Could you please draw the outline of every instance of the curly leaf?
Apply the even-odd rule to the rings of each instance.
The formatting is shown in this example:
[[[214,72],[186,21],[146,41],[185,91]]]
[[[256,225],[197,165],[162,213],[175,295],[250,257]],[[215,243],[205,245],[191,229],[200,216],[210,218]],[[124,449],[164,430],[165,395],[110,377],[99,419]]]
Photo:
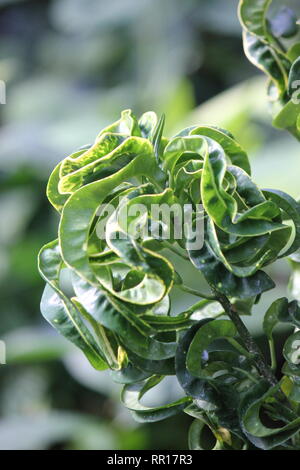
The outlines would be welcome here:
[[[128,178],[135,176],[142,175],[149,176],[154,179],[156,172],[155,161],[154,157],[146,157],[147,163],[145,165],[145,157],[143,153],[122,169],[116,173],[101,180],[89,184],[78,189],[68,200],[63,209],[59,230],[59,234],[62,253],[63,258],[67,265],[71,266],[74,270],[91,282],[97,284],[97,279],[90,265],[88,255],[87,248],[90,229],[97,212],[98,208],[105,198],[114,188],[122,183]]]
[[[272,48],[269,43],[264,41],[248,32],[244,32],[243,36],[243,40],[245,53],[250,62],[251,62],[258,68],[264,72],[276,85],[281,96],[285,94],[288,84],[288,75],[291,64],[287,58],[279,51]]]
[[[264,381],[261,381],[260,383],[254,386],[245,394],[240,407],[240,417],[241,425],[248,439],[256,446],[264,450],[269,450],[284,443],[300,430],[300,417],[295,417],[294,413],[290,412],[290,422],[282,427],[270,428],[265,426],[260,419],[260,413],[262,408],[268,399],[274,396],[279,389],[280,384],[270,388],[270,385]]]
[[[281,110],[274,118],[273,123],[274,127],[287,130],[296,137],[300,137],[300,130],[298,125],[298,121],[300,113],[300,103],[294,103],[291,99]]]
[[[300,246],[300,207],[299,203],[295,201],[292,197],[285,193],[281,191],[275,190],[264,190],[263,192],[266,197],[270,200],[274,202],[288,217],[294,225],[295,232],[293,241],[291,245],[278,257],[285,257],[295,252]]]
[[[288,89],[288,93],[291,98],[296,90],[299,89],[300,79],[300,57],[297,57],[297,58],[293,63],[290,70],[289,77]]]
[[[41,312],[47,321],[64,336],[81,349],[94,367],[101,370],[107,368],[106,364],[103,359],[103,354],[97,343],[81,318],[80,314],[75,306],[59,288],[59,276],[62,264],[59,247],[56,240],[44,246],[39,255],[39,271],[48,284],[45,288],[41,303]],[[113,354],[108,360],[111,367],[118,367],[118,365],[114,360]]]
[[[214,127],[200,126],[202,127],[197,127],[191,131],[191,135],[195,135],[204,136],[208,137],[216,141],[223,149],[226,154],[230,159],[233,165],[235,165],[243,169],[247,174],[251,175],[251,170],[249,161],[247,153],[243,150],[241,146],[236,142],[232,136],[222,129]]]
[[[98,135],[96,142],[103,134],[107,133],[124,134],[129,137],[130,136],[134,136],[141,137],[141,131],[136,118],[130,109],[122,111],[121,118],[112,124],[103,129]]]
[[[274,329],[277,324],[284,319],[288,311],[288,302],[287,298],[283,297],[274,301],[267,311],[264,318],[263,324],[263,328],[265,333],[269,339],[272,339],[272,334]]]
[[[283,350],[283,354],[286,360],[290,363],[294,365],[299,365],[300,363],[300,331],[297,331],[297,332],[291,335],[286,341]]]
[[[175,358],[175,366],[177,378],[181,386],[187,395],[206,403],[206,407],[213,409],[220,403],[220,399],[215,389],[205,380],[200,379],[191,374],[187,368],[186,360],[188,351],[191,343],[196,334],[203,326],[212,321],[211,319],[204,319],[197,324],[191,327],[179,340]]]
[[[156,331],[148,324],[128,309],[123,303],[119,303],[110,296],[84,280],[78,276],[74,275],[74,280],[73,284],[76,295],[81,303],[94,319],[102,325],[118,334],[122,341],[124,346],[142,358],[157,360],[165,359],[174,356],[176,344],[158,341],[150,336]]]
[[[198,419],[195,419],[191,425],[189,429],[188,440],[189,449],[194,450],[218,450],[220,447],[216,438],[209,427],[205,422]]]
[[[256,36],[264,38],[268,36],[267,30],[267,26],[266,15],[272,0],[240,0],[239,7],[239,17],[242,24],[245,29]]]
[[[256,296],[268,290],[272,289],[275,285],[268,275],[262,271],[259,270],[254,274],[245,278],[241,278],[228,271],[226,267],[221,262],[217,260],[206,241],[202,250],[189,250],[189,255],[192,262],[204,275],[210,285],[214,286],[220,292],[230,297],[244,299],[248,299]]]
[[[140,422],[153,422],[162,420],[174,415],[184,409],[191,400],[190,398],[186,397],[169,404],[157,407],[147,407],[141,404],[140,401],[147,391],[148,391],[159,383],[164,378],[160,376],[154,376],[144,383],[138,383],[125,386],[122,392],[121,399],[125,406],[130,409],[136,420]]]
[[[206,352],[210,344],[217,339],[226,338],[233,338],[238,334],[234,325],[230,320],[214,320],[201,327],[195,335],[190,345],[187,355],[187,368],[193,376],[204,379],[207,379],[208,376],[205,371],[205,359],[202,358],[206,356]]]

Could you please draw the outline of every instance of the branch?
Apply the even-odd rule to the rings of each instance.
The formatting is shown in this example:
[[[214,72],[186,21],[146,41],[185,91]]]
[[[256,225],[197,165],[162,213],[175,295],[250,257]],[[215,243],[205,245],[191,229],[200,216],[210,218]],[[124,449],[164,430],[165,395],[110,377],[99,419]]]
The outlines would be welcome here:
[[[226,296],[217,292],[215,292],[217,299],[220,303],[224,309],[224,310],[236,327],[239,334],[244,343],[245,346],[248,351],[253,357],[254,362],[258,370],[263,377],[273,386],[277,384],[278,382],[272,370],[266,362],[261,351],[252,337],[249,331],[241,319],[239,315],[235,310]]]

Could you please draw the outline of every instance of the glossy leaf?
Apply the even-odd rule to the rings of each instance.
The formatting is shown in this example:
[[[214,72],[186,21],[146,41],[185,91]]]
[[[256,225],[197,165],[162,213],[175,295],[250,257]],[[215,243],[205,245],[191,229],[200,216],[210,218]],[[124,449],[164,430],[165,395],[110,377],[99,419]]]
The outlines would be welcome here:
[[[107,367],[101,350],[81,318],[80,314],[75,306],[63,293],[59,287],[59,278],[62,262],[57,241],[54,241],[45,246],[41,251],[39,255],[39,269],[41,274],[48,284],[45,289],[41,302],[41,311],[46,320],[64,336],[81,349],[94,367],[101,370]],[[117,363],[110,362],[111,367],[118,367]]]
[[[267,42],[248,32],[245,32],[243,36],[244,47],[245,53],[250,62],[251,62],[258,68],[264,72],[276,85],[281,95],[285,94],[288,84],[288,75],[291,63],[280,51],[276,50]]]
[[[251,170],[249,161],[247,153],[243,150],[241,146],[234,140],[233,136],[229,135],[225,130],[214,127],[203,127],[197,127],[191,131],[191,135],[196,135],[205,136],[210,138],[218,142],[221,146],[226,154],[230,159],[233,165],[237,166],[244,170],[246,173],[251,174]]]
[[[119,303],[107,294],[75,275],[73,285],[77,296],[79,300],[84,307],[96,321],[110,330],[118,334],[124,343],[125,348],[128,348],[137,355],[147,359],[159,360],[168,358],[174,356],[176,346],[172,343],[164,343],[156,340],[148,336],[155,331],[150,325],[131,312],[123,303]]]
[[[300,104],[294,103],[291,99],[281,110],[274,118],[273,125],[278,128],[287,130],[297,137],[300,135],[298,127],[298,117],[300,113]]]
[[[187,363],[187,367],[189,371],[193,376],[205,379],[207,379],[204,366],[202,362],[207,350],[212,342],[221,338],[234,338],[237,333],[235,326],[230,320],[215,320],[204,325],[199,329],[192,341],[189,348],[186,359]]]
[[[278,323],[283,320],[286,315],[288,311],[288,301],[286,297],[275,300],[269,308],[266,313],[264,318],[263,327],[265,333],[270,340],[272,337],[273,330]]]
[[[187,368],[186,361],[188,351],[191,343],[195,335],[200,328],[212,320],[208,319],[204,319],[190,329],[183,335],[179,341],[176,353],[175,360],[176,375],[181,386],[187,395],[206,403],[211,408],[215,408],[220,401],[220,397],[216,391],[206,380],[202,380],[192,375]]]
[[[291,99],[293,95],[298,88],[299,90],[300,78],[300,57],[297,57],[297,58],[293,63],[291,67],[289,75],[288,92]]]
[[[239,14],[241,22],[244,28],[251,33],[259,37],[265,38],[267,35],[267,29],[266,18],[267,12],[272,0],[241,0],[239,6]]]
[[[300,333],[298,330],[297,332],[290,336],[287,340],[284,346],[283,351],[284,356],[288,362],[295,365],[299,365],[300,363]]]
[[[264,450],[268,450],[284,443],[300,430],[300,417],[296,417],[291,411],[291,421],[287,424],[281,427],[271,428],[265,426],[262,422],[259,415],[264,403],[278,391],[280,385],[270,388],[266,382],[262,381],[247,392],[240,407],[240,416],[242,427],[248,438],[254,445]]]
[[[189,445],[189,449],[194,450],[216,450],[220,447],[217,444],[217,440],[210,429],[205,422],[201,421],[202,420],[195,419],[191,425],[189,430],[188,441]]]
[[[156,407],[147,407],[141,404],[140,401],[147,392],[161,381],[163,377],[159,376],[153,376],[144,383],[138,383],[125,386],[122,393],[122,401],[126,407],[130,409],[137,421],[142,422],[155,422],[170,417],[184,409],[187,404],[191,401],[190,398],[186,397],[169,404]]]
[[[116,173],[101,180],[89,184],[78,189],[68,200],[64,207],[61,219],[59,231],[62,255],[66,263],[76,271],[90,281],[97,284],[97,280],[89,263],[87,250],[86,250],[90,229],[98,208],[108,193],[125,180],[134,176],[151,174],[151,178],[155,178],[155,162],[154,157],[142,154]],[[145,159],[147,159],[147,167],[145,164]]]

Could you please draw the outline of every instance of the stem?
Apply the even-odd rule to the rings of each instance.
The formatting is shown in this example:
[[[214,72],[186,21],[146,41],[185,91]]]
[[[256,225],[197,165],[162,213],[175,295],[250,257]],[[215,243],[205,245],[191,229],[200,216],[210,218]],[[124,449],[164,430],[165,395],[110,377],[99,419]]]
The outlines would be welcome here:
[[[178,284],[177,287],[184,291],[188,293],[204,299],[216,301],[218,298],[216,296],[207,294],[191,288],[183,284]]]
[[[281,52],[286,53],[287,51],[285,47],[280,40],[276,37],[272,35],[272,38],[280,50]]]
[[[251,359],[252,359],[252,355],[242,346],[241,347],[240,343],[233,338],[227,338],[227,341],[237,350],[243,355],[248,358]]]
[[[229,317],[236,327],[239,334],[244,343],[245,346],[249,353],[253,356],[253,360],[258,370],[263,377],[273,386],[277,384],[277,380],[272,370],[266,362],[259,348],[255,342],[247,328],[225,295],[216,292],[217,299],[221,304]]]
[[[269,342],[269,346],[271,361],[271,369],[274,371],[276,371],[277,367],[277,362],[275,348],[274,344],[274,340],[272,339],[270,339]]]
[[[184,312],[186,315],[191,316],[196,312],[203,309],[206,306],[214,302],[215,302],[215,300],[211,300],[203,299],[194,304],[190,307]],[[213,315],[214,319],[215,319],[225,314],[224,313],[222,310],[221,312]],[[248,354],[247,350],[246,353],[247,354]],[[206,316],[209,317],[209,315]]]
[[[259,381],[248,372],[238,367],[233,367],[233,369],[239,371],[239,372],[244,374],[244,375],[249,378],[248,379],[257,384],[258,382]]]

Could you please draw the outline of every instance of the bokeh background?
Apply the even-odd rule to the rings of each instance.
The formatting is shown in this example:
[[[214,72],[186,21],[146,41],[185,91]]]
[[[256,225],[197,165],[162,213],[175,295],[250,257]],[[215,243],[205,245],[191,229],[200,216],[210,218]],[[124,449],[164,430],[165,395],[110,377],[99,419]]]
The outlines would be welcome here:
[[[300,170],[299,145],[289,136],[272,128],[265,97],[265,80],[247,61],[242,51],[241,30],[236,14],[237,0],[0,0],[0,78],[7,84],[7,103],[0,106],[0,338],[7,343],[7,365],[0,366],[0,449],[186,449],[189,417],[181,415],[159,423],[148,425],[137,424],[119,402],[119,386],[113,383],[107,374],[93,371],[83,356],[52,330],[40,315],[39,303],[43,285],[36,268],[36,255],[41,246],[55,237],[57,217],[45,198],[45,185],[50,172],[56,163],[82,145],[91,142],[101,128],[117,118],[123,108],[132,108],[137,115],[150,109],[167,115],[166,133],[170,136],[183,126],[196,123],[218,125],[228,128],[250,153],[255,181],[263,187],[274,187],[288,192],[295,197],[300,194],[299,180]],[[260,339],[259,321],[264,310],[275,295],[288,295],[286,286],[290,267],[283,261],[268,270],[278,284],[277,290],[264,295],[252,318],[246,320],[256,336]],[[152,402],[171,399],[178,394],[175,383],[167,381],[151,398]],[[182,265],[181,272],[195,287],[203,282],[200,275],[195,275],[188,266]],[[172,300],[178,312],[194,300],[175,293]]]

